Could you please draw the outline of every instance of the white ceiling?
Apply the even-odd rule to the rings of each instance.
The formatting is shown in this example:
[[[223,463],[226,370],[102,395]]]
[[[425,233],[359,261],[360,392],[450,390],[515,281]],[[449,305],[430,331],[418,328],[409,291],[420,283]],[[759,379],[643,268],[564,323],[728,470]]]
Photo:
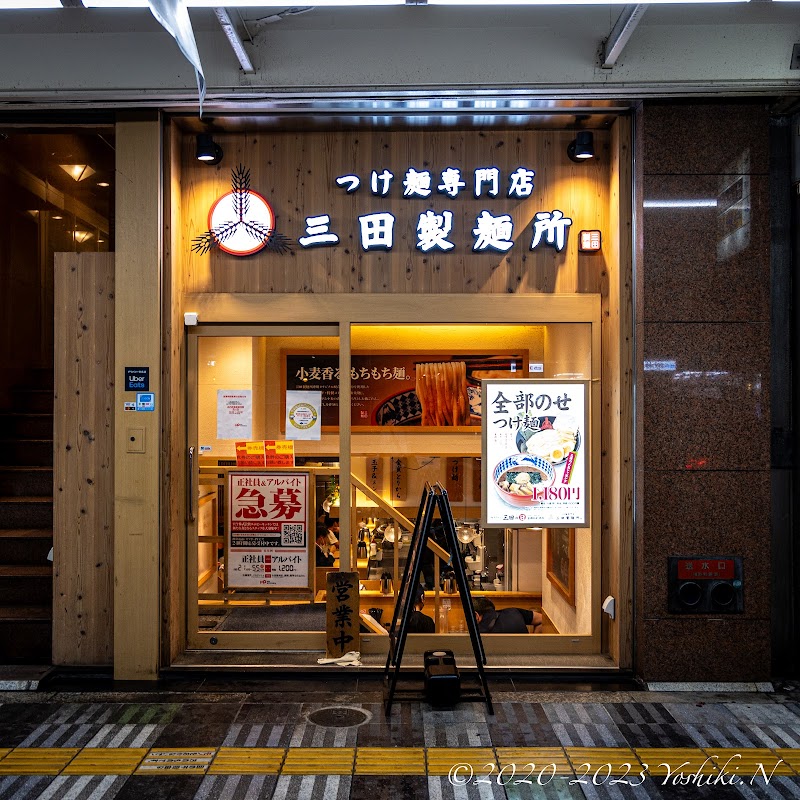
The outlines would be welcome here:
[[[600,69],[599,52],[623,8],[619,5],[555,7],[437,7],[319,8],[270,23],[265,20],[288,6],[228,10],[256,70],[252,75],[244,74],[211,9],[193,9],[190,14],[208,84],[208,107],[228,110],[278,108],[372,98],[401,103],[459,100],[487,104],[502,98],[521,110],[555,103],[557,98],[608,99],[630,102],[656,96],[800,95],[800,70],[790,69],[793,45],[800,42],[800,3],[755,2],[706,5],[651,5],[646,10],[613,69]],[[195,75],[174,42],[146,10],[63,9],[50,11],[0,12],[0,109],[56,105],[167,105],[190,108],[196,103]]]

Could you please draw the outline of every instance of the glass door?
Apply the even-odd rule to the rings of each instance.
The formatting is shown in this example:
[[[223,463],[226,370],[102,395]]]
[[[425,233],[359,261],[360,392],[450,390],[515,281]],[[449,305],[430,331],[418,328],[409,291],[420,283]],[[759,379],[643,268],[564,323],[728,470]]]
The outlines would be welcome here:
[[[186,556],[187,644],[192,649],[325,649],[325,604],[319,601],[319,585],[328,570],[339,568],[338,536],[339,436],[337,427],[324,424],[317,438],[294,438],[303,429],[287,425],[287,397],[297,399],[305,386],[295,373],[290,353],[339,351],[338,326],[313,325],[199,326],[188,332],[188,421],[189,507]],[[325,398],[309,395],[308,409],[325,409]],[[317,534],[325,531],[325,543],[317,544]]]

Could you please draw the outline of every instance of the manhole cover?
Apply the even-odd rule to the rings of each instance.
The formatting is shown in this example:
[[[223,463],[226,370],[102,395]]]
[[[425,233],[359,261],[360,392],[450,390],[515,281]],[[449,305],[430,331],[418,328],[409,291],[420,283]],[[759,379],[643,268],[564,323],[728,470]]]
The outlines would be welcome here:
[[[345,707],[329,707],[312,712],[307,717],[308,721],[318,726],[340,728],[355,727],[364,724],[371,718],[371,714],[360,709]]]

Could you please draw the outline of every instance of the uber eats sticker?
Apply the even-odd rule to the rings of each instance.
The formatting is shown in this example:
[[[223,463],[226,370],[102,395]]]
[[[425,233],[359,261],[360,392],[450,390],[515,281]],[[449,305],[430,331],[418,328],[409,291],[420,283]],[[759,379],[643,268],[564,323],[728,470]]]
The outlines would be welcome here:
[[[286,395],[286,439],[291,440],[319,440],[321,436],[321,413],[322,393],[318,391],[301,391],[287,390]]]

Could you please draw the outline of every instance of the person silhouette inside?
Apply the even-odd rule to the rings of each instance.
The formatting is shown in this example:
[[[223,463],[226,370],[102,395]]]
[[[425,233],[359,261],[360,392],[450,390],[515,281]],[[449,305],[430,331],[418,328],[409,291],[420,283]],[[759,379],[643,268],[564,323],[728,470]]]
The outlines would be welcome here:
[[[532,610],[512,607],[497,611],[492,601],[484,597],[472,597],[473,609],[480,633],[529,633],[528,625],[533,628],[533,633],[541,633],[543,619],[541,614]]]
[[[408,621],[406,629],[408,633],[435,633],[435,624],[433,618],[421,612],[424,605],[424,588],[419,584],[415,590],[414,609]]]
[[[317,528],[316,543],[315,563],[317,567],[330,567],[334,566],[335,559],[333,555],[328,552],[328,541],[327,530],[323,527]]]

